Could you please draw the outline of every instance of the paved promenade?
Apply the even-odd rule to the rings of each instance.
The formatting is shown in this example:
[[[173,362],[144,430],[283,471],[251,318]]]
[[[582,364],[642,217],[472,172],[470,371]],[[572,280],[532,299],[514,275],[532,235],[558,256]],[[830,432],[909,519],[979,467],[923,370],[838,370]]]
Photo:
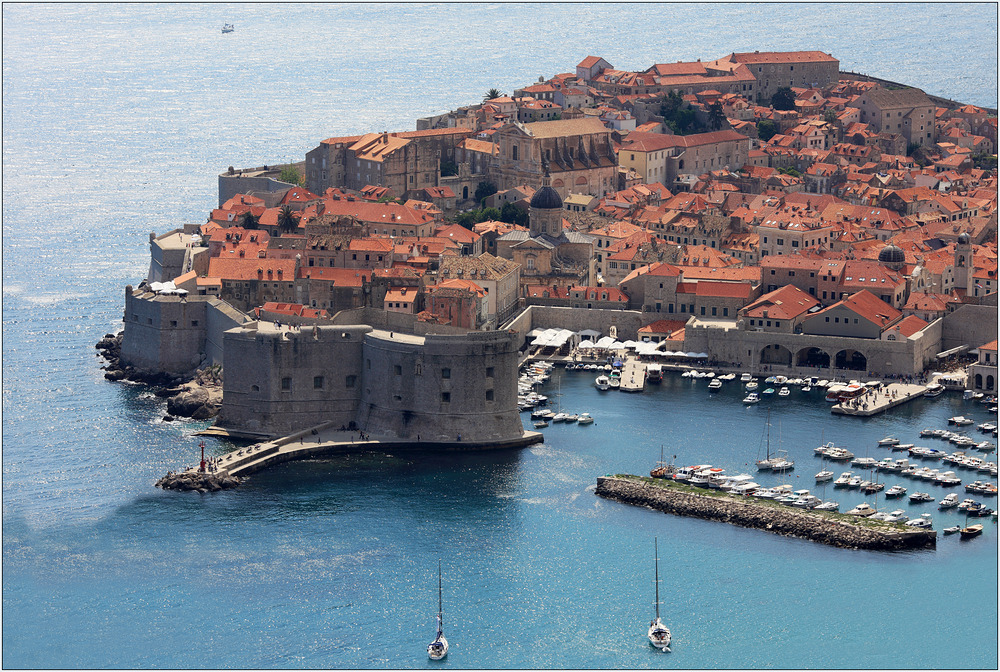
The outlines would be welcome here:
[[[372,450],[389,450],[463,451],[482,450],[513,449],[541,442],[544,436],[538,432],[526,431],[519,437],[502,441],[417,441],[392,437],[374,436],[362,432],[341,430],[331,424],[325,424],[275,440],[258,443],[209,460],[208,472],[222,475],[243,476],[283,462],[354,452],[362,452]],[[195,466],[185,471],[196,472],[201,467]]]
[[[620,384],[620,391],[625,392],[642,392],[645,384],[645,364],[632,357],[626,359],[623,369]]]
[[[923,395],[927,386],[916,384],[890,383],[877,390],[869,390],[865,395],[849,401],[836,404],[832,407],[831,412],[837,414],[865,417],[872,416],[910,401]]]

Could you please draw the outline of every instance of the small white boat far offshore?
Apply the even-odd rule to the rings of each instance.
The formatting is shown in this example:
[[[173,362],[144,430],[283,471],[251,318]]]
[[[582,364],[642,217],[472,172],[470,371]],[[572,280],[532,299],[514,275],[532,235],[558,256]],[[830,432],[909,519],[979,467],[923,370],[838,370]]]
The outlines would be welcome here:
[[[654,556],[655,560],[654,569],[655,603],[655,618],[651,623],[647,632],[647,636],[651,645],[661,651],[670,652],[671,633],[669,629],[662,623],[659,612],[660,603],[659,596],[658,561],[658,548],[656,539],[654,536]]]
[[[224,34],[234,32],[234,25],[232,24],[227,23],[226,24],[225,23],[220,31]]]
[[[440,560],[439,563],[439,610],[437,616],[437,630],[435,639],[428,645],[427,649],[428,655],[431,660],[441,660],[448,654],[448,643],[443,633],[443,618],[442,595],[441,570]]]

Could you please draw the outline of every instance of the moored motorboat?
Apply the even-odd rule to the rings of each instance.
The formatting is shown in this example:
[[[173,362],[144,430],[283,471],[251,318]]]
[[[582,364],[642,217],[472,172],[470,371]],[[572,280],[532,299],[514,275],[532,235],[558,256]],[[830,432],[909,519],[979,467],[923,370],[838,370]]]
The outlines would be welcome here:
[[[897,437],[888,436],[878,441],[878,446],[889,446],[898,444],[901,442]]]
[[[713,378],[707,387],[711,391],[716,391],[722,388],[723,385],[721,380],[717,378]]]
[[[928,385],[925,391],[923,396],[928,397],[935,397],[939,396],[945,392],[946,388],[942,384],[934,382]]]
[[[743,400],[743,404],[754,404],[759,403],[760,399],[756,393],[749,393]]]
[[[908,521],[904,524],[909,527],[926,528],[931,528],[932,524],[931,514],[927,513],[923,513],[917,518]]]
[[[815,479],[817,483],[825,482],[833,480],[834,474],[832,471],[824,470],[816,473]]]
[[[955,507],[959,504],[958,495],[954,493],[949,493],[942,500],[938,502],[940,508],[944,509],[948,508]]]
[[[580,414],[579,415],[578,420],[578,424],[583,425],[593,424],[594,420],[591,414],[585,412]]]
[[[894,485],[885,491],[885,497],[890,498],[901,497],[905,495],[907,491],[905,487],[898,485]]]
[[[873,515],[876,511],[867,502],[864,502],[847,511],[847,515],[851,515],[861,517],[865,517]]]
[[[928,493],[919,492],[915,492],[909,496],[909,501],[914,503],[921,502],[929,502],[935,499]]]
[[[824,501],[824,502],[816,506],[814,510],[827,511],[837,511],[839,508],[839,503],[832,501]]]
[[[789,396],[790,392],[787,386],[784,386],[779,389],[778,393],[777,393],[779,397],[785,397]]]
[[[848,471],[842,473],[834,482],[834,487],[847,487],[850,481],[854,476],[853,472]]]
[[[961,527],[957,525],[949,527],[945,528],[944,527],[942,531],[944,535],[949,535],[957,533],[961,530]]]
[[[549,422],[545,420],[537,420],[533,422],[533,426],[538,429],[549,427]]]
[[[610,385],[610,381],[609,377],[602,374],[598,376],[595,380],[595,385],[598,390],[605,391],[609,389]]]

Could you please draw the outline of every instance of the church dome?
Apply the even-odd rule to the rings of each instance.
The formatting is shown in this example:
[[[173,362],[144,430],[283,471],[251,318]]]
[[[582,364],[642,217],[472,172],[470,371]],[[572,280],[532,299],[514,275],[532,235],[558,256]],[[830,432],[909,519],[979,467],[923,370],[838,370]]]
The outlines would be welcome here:
[[[967,245],[971,243],[971,239],[968,233],[964,232],[959,235],[957,240],[958,244],[963,245]]]
[[[878,261],[882,263],[895,263],[900,264],[905,263],[905,254],[903,250],[895,245],[889,244],[881,250],[878,256]]]
[[[530,201],[530,207],[537,209],[562,209],[563,204],[562,200],[557,191],[550,186],[544,186],[535,192]]]

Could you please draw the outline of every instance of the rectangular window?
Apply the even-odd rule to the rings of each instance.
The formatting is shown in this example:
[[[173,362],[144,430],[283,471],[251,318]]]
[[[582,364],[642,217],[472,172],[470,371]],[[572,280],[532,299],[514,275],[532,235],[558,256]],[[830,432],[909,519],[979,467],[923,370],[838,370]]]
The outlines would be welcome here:
[[[450,403],[450,392],[442,392],[441,395],[441,399],[442,403]]]
[[[704,316],[706,315],[706,308],[707,307],[703,306],[701,308],[701,315]]]
[[[723,315],[724,317],[728,317],[729,316],[728,309],[729,308],[725,307],[723,309]]]
[[[171,327],[177,327],[178,323],[176,320],[171,320]]]
[[[347,375],[345,381],[345,388],[354,388],[356,383],[357,375]]]
[[[394,371],[395,375],[400,376],[401,376],[401,365],[394,365]]]
[[[450,375],[451,373],[450,368],[442,368],[441,373],[441,378],[444,379],[450,379]]]
[[[196,320],[192,320],[191,322],[191,326],[193,327],[197,327],[199,326],[199,322]]]
[[[283,377],[281,380],[281,389],[286,391],[291,389],[291,377]]]
[[[486,376],[490,378],[494,377],[494,367],[487,367],[486,372]]]
[[[314,376],[314,389],[323,389],[324,385],[324,380],[323,376]]]
[[[485,397],[487,401],[493,401],[494,399],[494,390],[490,389],[488,389],[485,393]]]

